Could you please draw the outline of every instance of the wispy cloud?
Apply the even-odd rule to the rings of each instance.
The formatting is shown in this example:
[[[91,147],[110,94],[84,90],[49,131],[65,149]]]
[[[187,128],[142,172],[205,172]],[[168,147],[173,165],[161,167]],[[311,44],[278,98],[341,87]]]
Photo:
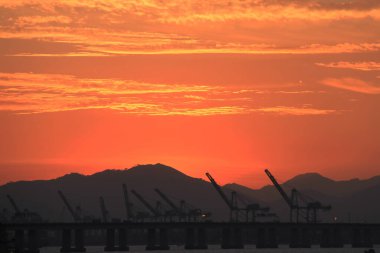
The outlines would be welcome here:
[[[0,73],[0,101],[4,102],[0,105],[0,109],[25,113],[37,113],[87,109],[109,109],[134,113],[138,112],[143,114],[158,110],[170,101],[175,104],[177,99],[177,106],[180,104],[178,96],[183,96],[183,94],[196,94],[211,91],[213,88],[207,86],[195,85],[161,84],[137,82],[128,80],[108,79],[82,79],[67,75],[49,75],[26,73]],[[166,99],[167,95],[171,99]]]
[[[41,0],[31,1],[19,0],[15,1],[0,1],[0,39],[15,39],[41,41],[47,41],[51,43],[67,43],[75,46],[76,50],[58,53],[46,52],[41,49],[35,53],[31,48],[11,54],[21,56],[106,56],[136,54],[178,54],[211,53],[267,54],[308,54],[370,52],[380,50],[377,32],[380,28],[380,6],[374,1],[327,1],[317,0],[297,1],[263,1],[219,0],[203,1],[199,0],[171,1],[152,0],[106,1],[102,0],[88,1],[59,1]],[[351,33],[342,33],[340,27],[331,24],[345,24]],[[320,34],[331,34],[327,37]],[[310,45],[304,42],[310,40]]]
[[[0,73],[0,110],[26,114],[93,109],[104,109],[117,111],[123,113],[157,116],[176,116],[180,115],[191,116],[232,115],[237,114],[266,113],[286,115],[328,115],[334,110],[325,110],[302,106],[298,107],[277,106],[261,107],[255,102],[255,97],[264,95],[299,96],[297,92],[283,93],[273,89],[272,94],[266,87],[264,94],[257,90],[249,90],[245,87],[231,87],[219,85],[173,84],[138,82],[132,80],[112,79],[100,79],[80,78],[68,75],[23,73]]]
[[[353,62],[339,61],[341,62],[321,63],[316,63],[317,66],[332,68],[345,69],[349,69],[365,71],[380,71],[380,62],[369,61],[367,62]]]
[[[136,42],[132,45],[126,42],[116,41],[110,44],[109,42],[103,44],[91,45],[97,41],[83,36],[83,44],[76,47],[77,51],[64,52],[60,53],[19,53],[7,54],[7,56],[32,57],[50,57],[54,56],[67,57],[87,56],[88,57],[108,56],[143,55],[151,55],[164,54],[168,55],[189,54],[252,54],[256,55],[273,54],[279,55],[286,54],[310,55],[315,54],[333,54],[352,53],[375,52],[380,50],[380,43],[348,44],[348,43],[333,45],[308,45],[299,47],[287,48],[280,48],[269,45],[260,44],[244,45],[240,45],[236,44],[232,46],[228,44],[224,45],[211,46],[207,46],[208,42],[204,44],[199,41],[194,44],[183,41],[180,43],[175,42],[174,45],[170,40],[162,44],[159,41],[156,45],[154,40],[148,42],[144,40],[140,43]],[[80,43],[78,40],[77,42],[59,39],[59,42],[70,43],[76,45]],[[218,44],[215,42],[210,45]]]
[[[37,25],[48,24],[48,25],[59,24],[66,25],[72,23],[72,18],[71,18],[67,16],[23,16],[18,18],[15,22],[15,26],[18,27],[24,28],[29,27],[33,27]]]
[[[298,107],[277,106],[275,107],[267,107],[255,109],[252,109],[253,111],[267,113],[273,113],[283,115],[293,115],[297,116],[314,115],[323,115],[334,114],[338,112],[337,110],[312,108],[306,106]]]
[[[213,13],[208,9],[201,11],[187,10],[182,9],[182,12],[176,13],[172,13],[161,18],[161,22],[177,23],[200,22],[210,21],[213,22],[240,20],[271,21],[277,21],[281,20],[283,21],[287,19],[294,20],[321,21],[368,18],[379,19],[380,15],[378,9],[363,11],[348,9],[313,9],[300,5],[297,6],[284,3],[283,4],[273,5],[269,5],[246,7],[242,7],[245,5],[236,5],[229,8],[216,8]],[[183,14],[182,16],[177,14]]]
[[[351,78],[327,78],[329,79],[322,80],[321,83],[325,85],[337,88],[365,94],[380,94],[380,86],[373,84],[374,83],[364,81],[359,79]]]
[[[151,112],[147,112],[147,114],[157,116],[200,116],[221,115],[227,115],[246,114],[250,111],[245,108],[237,106],[219,106],[219,107],[197,108],[180,108],[182,109],[175,108],[171,110],[159,109]]]

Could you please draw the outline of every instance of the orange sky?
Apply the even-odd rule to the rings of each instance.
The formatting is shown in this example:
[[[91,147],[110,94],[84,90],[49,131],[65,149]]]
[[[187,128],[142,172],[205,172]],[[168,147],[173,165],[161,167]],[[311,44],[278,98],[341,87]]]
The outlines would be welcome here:
[[[74,170],[86,174],[108,168],[124,168],[139,164],[161,162],[175,167],[192,176],[203,177],[204,171],[210,171],[221,183],[236,182],[256,187],[269,183],[262,170],[268,166],[282,181],[301,172],[315,171],[336,179],[345,179],[355,177],[366,178],[380,173],[380,2],[376,0],[245,0],[192,0],[78,1],[24,0],[0,1],[0,183],[18,180],[52,178]]]

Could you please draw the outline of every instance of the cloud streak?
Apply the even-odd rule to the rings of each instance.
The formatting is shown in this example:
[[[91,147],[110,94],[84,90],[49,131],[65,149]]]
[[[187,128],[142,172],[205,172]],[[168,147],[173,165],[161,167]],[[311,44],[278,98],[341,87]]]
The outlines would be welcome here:
[[[189,0],[181,1],[175,0],[165,1],[155,0],[133,1],[106,1],[102,0],[88,1],[54,1],[44,0],[28,1],[18,0],[16,1],[0,1],[0,39],[16,39],[42,41],[53,43],[67,43],[75,46],[76,50],[58,53],[40,51],[22,50],[10,55],[25,56],[106,56],[137,54],[185,54],[204,53],[273,54],[310,54],[372,52],[380,50],[377,32],[380,28],[380,5],[372,1],[320,1],[316,0],[302,1],[283,1],[279,0],[267,1],[215,0],[209,1]],[[340,24],[346,24],[346,29],[358,32],[341,33]],[[321,34],[332,34],[327,38]]]
[[[122,113],[155,116],[201,116],[224,115],[236,115],[258,113],[265,113],[285,115],[325,115],[334,113],[334,110],[325,110],[309,108],[304,106],[299,108],[282,106],[261,107],[255,103],[255,96],[262,96],[268,92],[263,93],[257,90],[249,91],[245,88],[220,86],[172,84],[137,82],[132,80],[79,78],[68,75],[21,73],[0,73],[0,110],[26,114],[35,113],[41,113],[93,109],[97,110],[104,109],[117,111]],[[290,93],[285,95],[290,96],[297,95],[297,93]],[[272,94],[283,94],[272,90]]]
[[[354,92],[366,94],[380,94],[380,86],[373,84],[374,83],[364,81],[359,79],[351,78],[329,78],[321,81],[322,84],[333,87]]]
[[[353,62],[339,61],[341,62],[323,63],[316,63],[317,66],[332,68],[343,69],[348,69],[366,71],[380,71],[380,62],[368,61],[370,62]]]
[[[283,115],[306,116],[304,115],[323,115],[334,114],[338,112],[337,110],[311,108],[306,106],[298,107],[277,106],[275,107],[267,107],[263,108],[253,109],[253,111],[258,112],[267,113],[271,113]]]

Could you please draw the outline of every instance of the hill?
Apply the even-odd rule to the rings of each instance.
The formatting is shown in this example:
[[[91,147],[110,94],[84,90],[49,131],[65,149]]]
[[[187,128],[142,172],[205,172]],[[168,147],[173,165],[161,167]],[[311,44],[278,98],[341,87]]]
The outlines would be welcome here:
[[[4,207],[11,209],[5,196],[9,194],[13,197],[22,209],[26,208],[37,212],[46,219],[53,220],[70,220],[71,218],[63,203],[59,197],[56,191],[61,190],[69,200],[73,206],[80,205],[84,214],[96,217],[100,217],[99,197],[103,196],[105,200],[107,207],[112,217],[125,219],[125,212],[124,202],[122,191],[122,184],[126,183],[129,190],[134,189],[153,205],[161,198],[154,192],[154,188],[158,188],[169,196],[174,202],[179,203],[180,200],[184,200],[190,205],[212,212],[217,219],[225,219],[228,213],[225,204],[217,194],[210,183],[200,179],[190,177],[175,169],[161,164],[139,165],[129,169],[121,170],[107,170],[88,176],[75,173],[66,175],[62,177],[52,180],[23,181],[10,183],[0,187],[0,200]],[[145,209],[134,196],[130,196],[136,210],[143,210]]]
[[[181,200],[185,200],[190,205],[213,213],[213,220],[228,220],[228,210],[226,205],[209,182],[202,179],[190,177],[171,167],[161,164],[137,165],[129,169],[119,170],[107,170],[87,176],[76,173],[70,174],[51,180],[22,181],[9,183],[0,187],[0,198],[1,208],[13,209],[6,198],[7,193],[11,195],[22,209],[26,208],[39,213],[45,219],[57,221],[70,221],[71,217],[57,193],[60,189],[74,206],[80,205],[84,214],[99,218],[101,214],[99,204],[99,196],[104,197],[107,208],[113,218],[125,219],[125,210],[121,184],[126,183],[129,190],[134,189],[142,195],[147,201],[153,205],[159,200],[163,202],[155,192],[153,188],[158,188],[167,195],[174,202],[178,204]],[[283,187],[288,193],[294,186],[307,198],[314,199],[333,206],[333,211],[321,217],[326,220],[332,220],[335,216],[341,221],[375,221],[380,222],[380,204],[377,200],[380,193],[380,176],[364,180],[355,179],[344,181],[335,181],[314,172],[297,176],[283,183]],[[236,191],[244,203],[258,203],[264,206],[270,206],[284,222],[288,217],[289,209],[275,188],[269,185],[259,189],[253,189],[237,184],[229,184],[222,187],[228,197],[232,191]],[[142,211],[145,209],[134,196],[130,196],[136,210]],[[165,210],[170,207],[164,205]]]
[[[296,176],[282,183],[282,188],[290,195],[291,189],[295,188],[302,193],[305,199],[312,201],[319,201],[327,205],[332,205],[333,208],[331,212],[321,214],[322,219],[327,220],[332,220],[337,217],[339,221],[376,222],[380,222],[380,204],[377,199],[380,193],[380,176],[376,176],[368,179],[362,180],[356,179],[341,181],[336,181],[325,177],[317,173],[309,173]],[[266,202],[273,210],[279,214],[284,221],[289,213],[289,208],[273,185],[269,185],[257,190],[245,188],[244,193],[245,195],[262,202]],[[229,189],[238,191],[242,188],[233,184],[231,185],[226,185]]]

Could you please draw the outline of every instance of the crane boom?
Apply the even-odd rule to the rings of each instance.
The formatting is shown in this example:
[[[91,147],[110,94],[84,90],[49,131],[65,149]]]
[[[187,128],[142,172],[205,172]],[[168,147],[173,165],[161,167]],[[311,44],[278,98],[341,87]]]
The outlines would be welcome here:
[[[149,204],[141,195],[134,190],[131,190],[132,194],[134,194],[141,203],[152,213],[156,216],[159,216],[160,215],[158,211]]]
[[[168,204],[169,204],[170,207],[179,214],[181,214],[182,213],[180,209],[168,198],[165,194],[158,189],[156,189],[158,188],[154,189],[159,196]]]
[[[67,199],[63,193],[62,191],[58,190],[58,193],[60,197],[68,209],[74,220],[76,222],[80,221],[80,217],[78,215],[71,206]]]
[[[269,178],[272,182],[273,184],[279,192],[283,198],[290,207],[291,208],[293,208],[293,204],[291,200],[274,177],[267,168],[265,171],[265,172]]]
[[[16,213],[21,213],[20,209],[19,208],[13,198],[8,194],[7,197],[9,201],[14,209]]]
[[[129,200],[129,196],[126,184],[122,184],[124,199],[126,210],[126,214],[127,220],[129,220],[133,219],[134,215],[132,211],[132,207],[130,202]]]
[[[210,181],[211,183],[219,194],[230,209],[230,210],[234,210],[235,209],[233,205],[229,200],[221,188],[210,174],[207,171],[206,175]]]
[[[104,199],[101,195],[101,197],[99,197],[100,208],[101,210],[103,221],[104,222],[108,222],[108,218],[109,214],[108,210],[106,208]]]

